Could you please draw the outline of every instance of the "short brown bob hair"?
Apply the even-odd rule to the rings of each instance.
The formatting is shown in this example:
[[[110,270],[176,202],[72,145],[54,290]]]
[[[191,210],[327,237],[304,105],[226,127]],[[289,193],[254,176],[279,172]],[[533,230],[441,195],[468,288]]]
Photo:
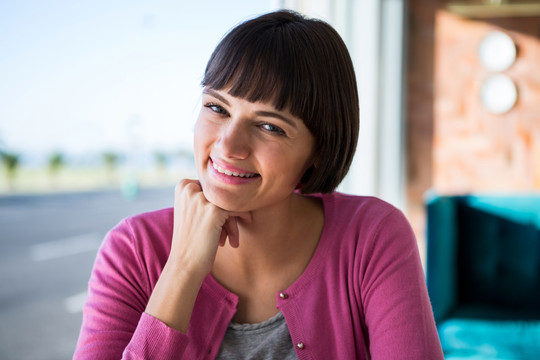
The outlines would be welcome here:
[[[252,101],[270,101],[279,110],[286,108],[295,116],[303,120],[315,139],[315,165],[307,171],[302,180],[301,193],[328,193],[334,191],[348,171],[356,149],[359,127],[359,105],[357,85],[353,65],[347,49],[339,34],[327,23],[316,19],[309,19],[293,11],[281,10],[257,17],[240,24],[225,35],[210,57],[201,85],[217,90],[228,89],[230,95]]]

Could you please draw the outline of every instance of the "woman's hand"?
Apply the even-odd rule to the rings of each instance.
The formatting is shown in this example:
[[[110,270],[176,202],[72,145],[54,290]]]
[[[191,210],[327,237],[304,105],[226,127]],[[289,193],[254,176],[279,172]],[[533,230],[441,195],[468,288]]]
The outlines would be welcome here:
[[[175,191],[174,214],[174,225],[171,249],[168,260],[152,293],[145,311],[171,327],[186,333],[197,295],[204,279],[213,267],[218,247],[225,245],[227,238],[232,247],[239,247],[238,217],[243,221],[250,222],[251,218],[249,213],[237,213],[224,210],[210,203],[205,197],[199,182],[195,180],[182,180],[176,187]]]
[[[175,191],[174,214],[174,226],[171,251],[168,262],[175,263],[182,267],[202,276],[206,276],[211,271],[215,258],[218,246],[224,246],[228,237],[231,247],[239,247],[239,234],[237,221],[239,217],[246,221],[250,221],[250,213],[235,213],[224,210],[210,203],[205,197],[200,184],[198,180],[183,180],[177,184]]]

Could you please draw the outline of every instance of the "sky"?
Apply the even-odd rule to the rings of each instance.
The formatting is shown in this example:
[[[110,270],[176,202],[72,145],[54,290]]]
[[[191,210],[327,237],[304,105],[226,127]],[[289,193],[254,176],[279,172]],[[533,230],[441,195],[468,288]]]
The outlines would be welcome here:
[[[273,9],[271,0],[214,0],[182,1],[116,0],[112,1],[34,0],[0,0],[0,150],[31,156],[46,157],[56,151],[75,156],[106,151],[125,152],[134,147],[144,151],[172,151],[191,148],[194,123],[199,109],[200,81],[210,54],[221,38],[230,28],[242,21]]]

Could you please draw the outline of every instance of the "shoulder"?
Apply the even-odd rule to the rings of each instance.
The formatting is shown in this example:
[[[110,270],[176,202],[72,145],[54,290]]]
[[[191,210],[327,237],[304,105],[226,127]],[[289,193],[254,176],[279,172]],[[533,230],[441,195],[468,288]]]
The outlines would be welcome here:
[[[326,206],[344,208],[350,210],[375,211],[379,214],[394,211],[396,208],[392,205],[376,197],[355,195],[337,192],[319,195],[322,199],[325,205]]]
[[[370,196],[360,196],[334,192],[334,193],[319,195],[324,205],[326,223],[330,225],[334,224],[339,227],[345,227],[348,229],[352,229],[361,227],[364,231],[374,232],[383,225],[394,225],[397,223],[408,225],[408,222],[402,212],[394,206],[378,198]]]
[[[117,226],[117,228],[121,228],[125,227],[131,229],[129,230],[135,233],[158,233],[171,228],[173,224],[174,211],[172,207],[163,209],[133,215],[122,220]]]
[[[413,231],[407,219],[400,209],[376,197],[357,196],[339,193],[333,193],[321,196],[325,209],[325,226],[323,234],[330,251],[344,252],[346,257],[352,256],[367,263],[377,253],[376,257],[402,251],[408,252],[416,249],[416,239]]]

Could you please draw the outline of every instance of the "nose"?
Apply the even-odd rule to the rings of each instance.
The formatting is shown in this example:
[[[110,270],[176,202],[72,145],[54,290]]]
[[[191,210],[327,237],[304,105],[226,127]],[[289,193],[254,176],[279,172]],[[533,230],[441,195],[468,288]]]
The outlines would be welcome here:
[[[249,129],[247,129],[245,124],[231,120],[227,125],[222,127],[221,129],[219,138],[216,144],[222,155],[231,159],[244,159],[248,157],[251,151],[249,136]]]

